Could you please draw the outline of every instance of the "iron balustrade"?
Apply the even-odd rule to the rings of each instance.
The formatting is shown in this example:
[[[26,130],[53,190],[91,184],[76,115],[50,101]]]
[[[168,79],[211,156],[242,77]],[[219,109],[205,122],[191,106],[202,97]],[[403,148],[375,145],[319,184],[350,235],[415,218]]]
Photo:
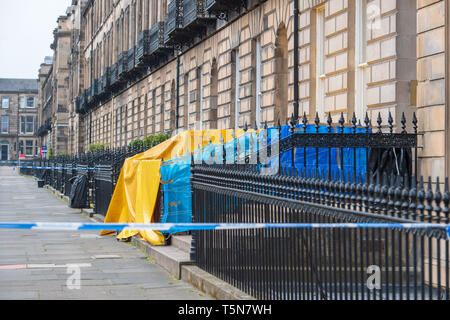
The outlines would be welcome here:
[[[96,80],[97,84],[97,93],[96,93],[98,97],[104,93],[103,76],[102,76]]]
[[[183,0],[174,0],[169,3],[166,16],[164,21],[165,25],[164,26],[164,30],[165,34],[164,39],[165,44],[173,44],[175,40],[176,33],[183,28]]]
[[[240,9],[242,5],[242,1],[240,0],[206,0],[205,3],[205,10],[212,12],[222,12],[233,9],[239,10]]]
[[[157,22],[151,29],[149,33],[149,54],[151,55],[155,55],[159,53],[166,52],[166,50],[170,49],[170,47],[166,46],[164,42],[165,29],[164,24],[163,22]]]
[[[117,63],[114,63],[114,64],[110,66],[110,84],[111,86],[116,85],[116,84],[118,80],[118,75],[117,70],[118,72],[118,67]]]
[[[128,52],[126,51],[119,53],[118,61],[117,74],[118,78],[121,78],[126,74],[128,65]]]
[[[93,84],[93,96],[96,97],[99,95],[101,82],[101,78],[96,78],[98,79],[94,79]]]
[[[127,53],[127,67],[126,71],[129,72],[133,71],[135,68],[135,48],[137,47],[133,47],[129,49]]]
[[[139,33],[138,38],[138,43],[136,47],[136,64],[140,64],[144,63],[146,58],[149,54],[149,36],[150,30],[144,30]]]
[[[209,14],[204,8],[205,2],[204,0],[183,0],[183,28],[186,28],[196,24],[202,24],[203,22],[202,20],[207,18],[212,19]]]
[[[87,90],[84,90],[80,96],[79,97],[79,106],[77,110],[76,108],[76,112],[80,114],[85,114],[87,111],[86,104],[87,106]]]
[[[102,94],[105,94],[107,91],[110,85],[110,68],[108,67],[106,67],[103,74],[102,79],[102,90],[100,90],[101,95]]]
[[[235,145],[233,151],[233,163],[247,164],[251,167],[255,164],[267,166],[267,163],[260,163],[264,159],[275,158],[276,168],[319,169],[325,169],[329,175],[334,173],[345,174],[360,174],[364,177],[368,174],[373,174],[378,170],[385,171],[390,161],[396,165],[390,166],[400,174],[417,175],[417,156],[418,152],[417,139],[417,119],[414,113],[410,125],[413,130],[413,134],[406,131],[407,121],[403,113],[399,125],[400,133],[394,133],[394,123],[391,113],[388,114],[387,123],[383,123],[380,113],[377,119],[377,126],[373,127],[367,115],[361,125],[354,113],[349,124],[345,124],[343,113],[335,124],[329,114],[325,125],[321,121],[317,114],[312,124],[305,114],[300,125],[291,117],[288,125],[283,128],[279,122],[276,130],[270,129],[266,125],[257,137],[252,134],[248,134],[249,129],[247,123],[244,124],[245,140],[245,148],[239,144]],[[254,131],[259,131],[255,124]],[[267,142],[273,140],[272,145]],[[250,150],[257,150],[251,154]],[[222,153],[226,154],[225,148]],[[365,167],[364,172],[360,169]],[[399,156],[403,154],[403,159]]]

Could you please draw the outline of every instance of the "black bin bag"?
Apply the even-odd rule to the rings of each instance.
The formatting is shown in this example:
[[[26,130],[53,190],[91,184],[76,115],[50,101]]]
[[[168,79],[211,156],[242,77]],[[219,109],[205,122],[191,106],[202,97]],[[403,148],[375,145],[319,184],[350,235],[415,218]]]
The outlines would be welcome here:
[[[72,184],[71,190],[69,198],[69,207],[78,209],[89,208],[88,199],[88,180],[86,175],[78,175],[69,180]]]
[[[412,172],[412,153],[410,149],[406,148],[373,148],[370,152],[368,166],[368,171],[372,176],[375,182],[376,180],[377,173],[381,174],[380,175],[381,180],[385,172],[390,179],[391,175],[395,176],[399,176],[402,178],[406,177],[410,179]]]

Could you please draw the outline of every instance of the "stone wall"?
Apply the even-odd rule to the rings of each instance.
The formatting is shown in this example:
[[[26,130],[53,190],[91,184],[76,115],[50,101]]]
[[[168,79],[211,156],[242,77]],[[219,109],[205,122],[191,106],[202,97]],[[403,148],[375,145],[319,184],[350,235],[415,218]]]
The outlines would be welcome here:
[[[390,111],[394,119],[397,131],[401,115],[405,113],[409,123],[416,108],[416,61],[415,46],[417,10],[414,1],[366,0],[362,7],[356,7],[355,1],[341,0],[316,1],[300,0],[299,35],[299,115],[305,113],[311,121],[317,111],[323,124],[330,113],[335,122],[342,112],[347,120],[356,112],[361,120],[366,111],[374,124],[379,111],[385,124]],[[293,112],[293,2],[286,0],[269,0],[230,23],[218,23],[219,30],[182,54],[180,58],[179,99],[179,128],[220,128],[243,127],[245,123],[252,127],[257,122],[271,126],[286,122]],[[122,92],[107,103],[86,116],[86,127],[92,122],[95,128],[86,128],[85,149],[92,143],[107,142],[114,146],[121,146],[152,133],[169,132],[175,129],[175,108],[176,60],[172,57],[166,64],[161,66],[146,78]],[[110,15],[106,15],[94,37],[86,39],[84,88],[90,87],[91,81],[89,75],[91,55],[108,36],[109,31],[115,32],[113,25],[132,2],[120,0]],[[114,52],[113,63],[120,50],[114,46],[119,43],[115,39],[109,51]],[[101,67],[93,70],[101,70],[107,61],[101,56]],[[362,49],[365,54],[358,62],[357,55]],[[356,23],[363,12],[363,20],[360,26]],[[319,61],[324,61],[320,71]]]
[[[446,57],[445,50],[446,46],[445,37],[445,0],[417,0],[418,9],[417,24],[417,43],[418,65],[417,71],[418,87],[418,110],[419,130],[423,135],[420,140],[424,148],[420,152],[421,161],[419,163],[420,174],[427,176],[431,175],[433,179],[437,176],[441,176],[441,182],[445,173],[448,174],[445,170],[445,164],[446,118],[447,114],[446,109]]]

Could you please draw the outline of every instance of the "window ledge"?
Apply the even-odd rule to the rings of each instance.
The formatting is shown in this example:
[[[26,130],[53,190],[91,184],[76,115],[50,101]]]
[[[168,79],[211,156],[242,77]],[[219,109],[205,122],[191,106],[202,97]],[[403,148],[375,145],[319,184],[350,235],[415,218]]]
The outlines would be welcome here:
[[[363,69],[367,68],[368,67],[368,63],[366,62],[364,63],[362,63],[358,65],[358,68]]]

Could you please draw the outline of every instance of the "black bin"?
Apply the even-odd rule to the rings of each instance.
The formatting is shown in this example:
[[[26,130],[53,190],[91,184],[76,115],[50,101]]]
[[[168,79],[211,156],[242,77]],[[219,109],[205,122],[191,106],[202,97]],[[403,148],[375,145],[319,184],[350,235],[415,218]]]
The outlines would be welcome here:
[[[38,181],[38,188],[43,188],[44,186],[44,182],[46,181],[42,180],[38,180],[37,183]]]

